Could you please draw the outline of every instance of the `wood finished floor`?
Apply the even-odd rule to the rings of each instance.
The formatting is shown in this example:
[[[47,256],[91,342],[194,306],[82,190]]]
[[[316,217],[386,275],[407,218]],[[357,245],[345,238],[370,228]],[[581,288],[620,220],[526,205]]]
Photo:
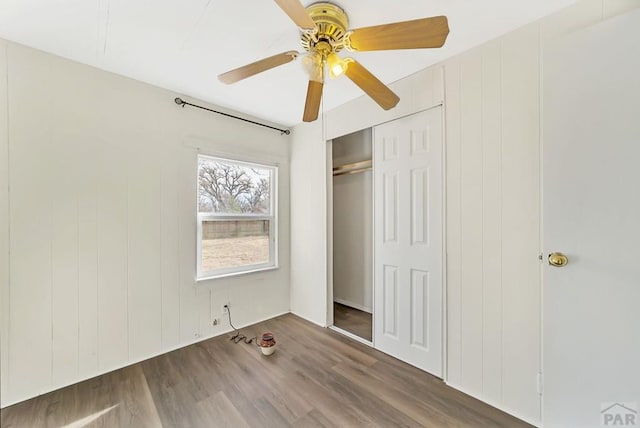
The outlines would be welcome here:
[[[372,341],[372,316],[371,314],[342,304],[334,302],[334,325],[340,328],[356,335],[368,341]]]
[[[230,343],[227,335],[204,341],[24,402],[1,410],[1,427],[98,427],[328,427],[525,427],[529,425],[444,385],[441,380],[330,330],[321,328],[292,315],[285,315],[242,330],[249,337],[267,330],[275,334],[278,348],[271,357],[263,357],[256,346]]]

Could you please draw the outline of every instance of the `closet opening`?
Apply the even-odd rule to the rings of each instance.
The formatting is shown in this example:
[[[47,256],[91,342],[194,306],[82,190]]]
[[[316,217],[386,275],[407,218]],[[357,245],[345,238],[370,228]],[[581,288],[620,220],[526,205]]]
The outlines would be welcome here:
[[[364,130],[333,139],[331,151],[333,172],[332,183],[332,242],[333,328],[347,335],[371,344],[373,323],[373,182],[372,159],[372,128]]]

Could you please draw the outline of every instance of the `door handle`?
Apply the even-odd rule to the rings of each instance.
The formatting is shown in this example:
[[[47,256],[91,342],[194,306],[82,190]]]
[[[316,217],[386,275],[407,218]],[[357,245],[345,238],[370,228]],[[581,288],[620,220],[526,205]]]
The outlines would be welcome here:
[[[549,253],[548,259],[549,265],[556,267],[563,267],[568,264],[568,260],[567,256],[560,252],[554,252],[550,254]]]

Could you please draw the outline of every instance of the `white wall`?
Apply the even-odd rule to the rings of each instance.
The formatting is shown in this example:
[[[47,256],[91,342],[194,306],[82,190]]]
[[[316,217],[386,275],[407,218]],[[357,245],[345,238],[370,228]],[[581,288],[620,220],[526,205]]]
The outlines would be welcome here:
[[[540,370],[540,240],[539,79],[538,26],[531,25],[468,52],[446,63],[447,209],[448,383],[529,421],[538,422],[540,415],[540,402],[537,390],[537,374]]]
[[[0,45],[0,238],[0,279],[2,283],[2,406],[111,370],[229,330],[226,320],[218,327],[211,326],[211,316],[219,316],[222,303],[230,300],[235,324],[241,326],[289,311],[289,136],[193,108],[181,108],[172,101],[177,94],[4,41]],[[279,164],[280,270],[195,284],[196,224],[196,157],[198,152]],[[8,96],[4,74],[8,69]]]
[[[324,136],[321,127],[305,133],[304,140],[292,138],[292,179],[295,183],[304,172],[306,183],[304,192],[292,189],[294,204],[304,204],[322,197],[326,186],[324,170],[312,171],[300,167],[299,160],[321,156],[323,141],[421,110],[443,99],[439,76],[444,76],[446,121],[447,275],[447,315],[448,329],[447,380],[449,384],[533,423],[540,422],[540,400],[537,390],[537,373],[541,369],[540,296],[540,156],[540,93],[541,50],[561,35],[638,6],[634,0],[584,0],[571,7],[391,85],[402,99],[396,108],[385,113],[365,96],[326,113]],[[308,307],[311,300],[322,301],[326,284],[318,279],[311,288],[292,276],[292,293],[298,294],[297,307]],[[318,237],[306,248],[317,272],[326,269],[326,237]],[[292,212],[292,246],[299,232],[296,212]],[[292,270],[310,267],[292,260]],[[311,317],[312,313],[299,310],[300,316]],[[315,221],[324,222],[318,213]]]
[[[531,422],[540,423],[540,402],[537,396],[536,372],[541,370],[541,292],[540,264],[537,259],[540,252],[540,214],[541,88],[542,51],[563,35],[639,5],[636,1],[587,0],[461,55],[445,63],[447,126],[447,172],[448,324],[448,383]]]
[[[8,395],[8,383],[5,379],[8,367],[8,329],[9,313],[8,309],[9,295],[9,221],[9,183],[8,179],[9,161],[7,102],[7,44],[0,39],[0,303],[0,398]]]
[[[344,174],[333,177],[332,199],[333,203],[333,295],[334,301],[368,312],[372,312],[373,278],[373,188],[373,178],[371,170],[355,174]],[[336,167],[351,163],[372,160],[372,129],[367,129],[332,140],[333,167]]]
[[[297,201],[291,204],[291,230],[297,233],[291,235],[291,282],[297,285],[291,288],[291,312],[319,325],[327,327],[327,313],[330,304],[327,289],[327,232],[326,175],[329,168],[326,144],[322,138],[322,121],[299,124],[292,132],[291,165],[291,181],[290,185],[291,199]]]

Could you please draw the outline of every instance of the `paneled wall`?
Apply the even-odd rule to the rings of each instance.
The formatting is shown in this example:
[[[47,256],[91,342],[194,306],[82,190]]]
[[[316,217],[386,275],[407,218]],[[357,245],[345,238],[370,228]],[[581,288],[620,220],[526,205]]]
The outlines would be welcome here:
[[[289,311],[289,136],[188,107],[182,109],[172,101],[177,94],[4,41],[0,45],[0,239],[0,279],[2,283],[2,406],[228,331],[231,327],[221,313],[222,304],[230,301],[235,325],[242,326]],[[195,283],[197,153],[211,154],[279,165],[279,270],[232,278]],[[222,319],[221,325],[212,326],[213,317]]]
[[[541,360],[541,291],[540,238],[541,110],[541,85],[542,51],[563,35],[639,6],[637,2],[601,0],[587,0],[463,54],[445,63],[447,152],[448,352],[448,383],[531,422],[540,423],[541,413],[536,372],[543,372]]]
[[[445,82],[447,149],[447,215],[448,383],[471,394],[531,421],[539,421],[540,403],[537,388],[537,374],[540,370],[540,241],[539,78],[538,25],[531,25],[468,52],[445,64]]]
[[[295,183],[304,171],[305,188],[292,189],[294,204],[322,206],[326,190],[325,169],[309,169],[324,153],[324,141],[419,111],[444,100],[446,125],[447,321],[447,383],[533,423],[541,421],[537,377],[541,369],[540,297],[541,289],[540,266],[540,135],[541,54],[545,45],[565,34],[640,5],[636,0],[581,0],[571,7],[390,85],[402,100],[396,108],[385,113],[365,96],[325,113],[324,128],[301,125],[295,129],[305,132],[303,140],[294,136],[292,147],[292,178]],[[326,322],[321,311],[309,312],[312,297],[317,302],[326,297],[326,282],[320,279],[312,284],[292,276],[292,293],[298,296],[291,309],[320,323]],[[307,266],[322,273],[327,269],[325,237],[316,236],[319,240],[307,245],[305,260],[292,260],[293,271]],[[292,245],[296,245],[299,212],[292,211]],[[325,216],[316,214],[320,223]]]
[[[291,235],[291,283],[296,283],[297,287],[291,287],[290,294],[291,311],[318,325],[326,326],[327,314],[330,303],[327,288],[327,206],[326,202],[327,182],[327,147],[322,139],[323,131],[321,120],[297,125],[292,132],[291,163],[291,231],[296,233]]]
[[[0,398],[8,395],[7,383],[4,379],[8,366],[8,329],[9,313],[8,309],[9,293],[8,283],[9,279],[9,184],[8,180],[9,162],[7,99],[7,44],[0,39],[0,373],[2,380],[0,384]]]

